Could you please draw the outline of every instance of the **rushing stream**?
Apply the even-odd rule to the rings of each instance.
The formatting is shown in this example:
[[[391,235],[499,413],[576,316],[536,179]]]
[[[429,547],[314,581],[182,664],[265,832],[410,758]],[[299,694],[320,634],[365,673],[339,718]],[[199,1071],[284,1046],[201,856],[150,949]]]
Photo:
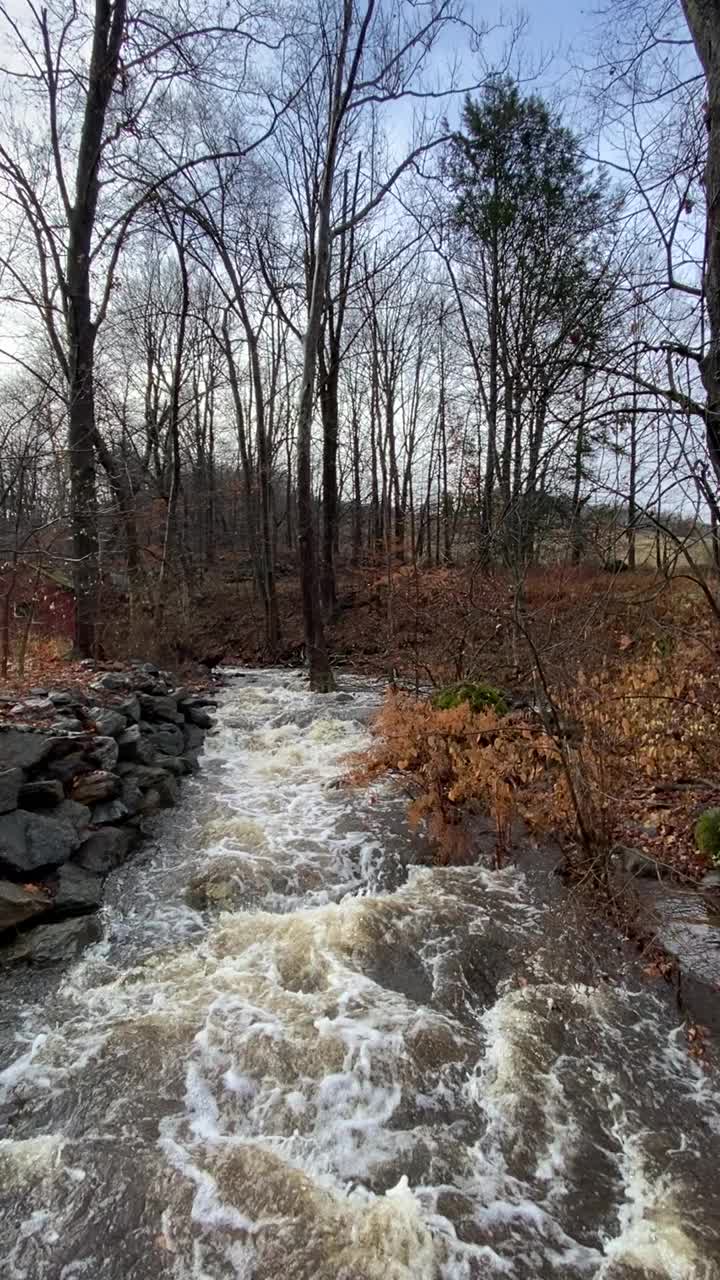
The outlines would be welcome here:
[[[348,681],[339,696],[313,697],[298,673],[248,672],[228,681],[217,733],[207,740],[203,774],[188,784],[181,808],[160,820],[159,836],[109,882],[104,937],[59,977],[20,970],[4,977],[0,1078],[0,1273],[9,1280],[469,1280],[477,1277],[713,1280],[720,1275],[720,1085],[689,1059],[670,1001],[627,971],[616,947],[614,972],[547,871],[423,867],[423,842],[404,825],[404,800],[388,786],[353,792],[334,786],[348,753],[363,746],[378,689]]]

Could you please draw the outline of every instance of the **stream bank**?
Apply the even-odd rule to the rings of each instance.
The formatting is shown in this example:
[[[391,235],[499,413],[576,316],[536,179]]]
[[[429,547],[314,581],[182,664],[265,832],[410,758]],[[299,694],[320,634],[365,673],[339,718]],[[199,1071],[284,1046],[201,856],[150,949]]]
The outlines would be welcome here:
[[[5,719],[0,725],[0,967],[22,962],[49,965],[79,950],[102,932],[97,921],[87,918],[101,906],[104,879],[134,851],[145,835],[150,815],[178,804],[180,779],[199,770],[198,754],[213,720],[207,708],[215,706],[214,699],[178,686],[172,674],[138,661],[124,670],[94,672],[86,688],[33,689],[31,697],[4,707]]]

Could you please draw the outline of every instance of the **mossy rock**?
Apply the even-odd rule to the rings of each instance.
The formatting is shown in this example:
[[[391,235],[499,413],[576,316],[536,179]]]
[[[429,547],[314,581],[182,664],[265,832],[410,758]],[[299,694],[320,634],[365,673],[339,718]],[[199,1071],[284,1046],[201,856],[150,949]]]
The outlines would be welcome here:
[[[694,831],[696,844],[699,851],[706,855],[715,865],[720,867],[720,808],[715,807],[704,811],[697,820]]]
[[[439,690],[432,698],[432,704],[436,709],[443,710],[453,709],[467,702],[473,712],[479,713],[489,709],[495,711],[499,715],[505,715],[509,708],[500,690],[488,684],[466,681]]]

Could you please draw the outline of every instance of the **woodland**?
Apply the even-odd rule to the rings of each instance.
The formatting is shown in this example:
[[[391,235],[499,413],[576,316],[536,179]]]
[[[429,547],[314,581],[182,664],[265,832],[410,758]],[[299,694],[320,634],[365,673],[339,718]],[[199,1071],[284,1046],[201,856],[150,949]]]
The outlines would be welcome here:
[[[3,678],[12,686],[68,659],[69,638],[44,635],[32,623],[42,575],[63,573],[74,594],[73,661],[145,656],[176,662],[306,662],[312,688],[328,692],[342,666],[380,676],[413,692],[483,679],[540,709],[536,724],[486,708],[479,727],[468,704],[441,709],[392,692],[373,770],[402,768],[419,780],[420,810],[451,831],[455,807],[481,797],[504,824],[516,810],[546,830],[568,829],[582,846],[609,842],[642,818],[646,840],[691,877],[699,870],[691,822],[716,791],[720,540],[720,12],[707,0],[610,0],[588,20],[583,46],[561,61],[538,46],[525,17],[503,18],[480,0],[345,0],[146,4],[141,0],[21,2],[0,4],[0,539],[0,640]]]

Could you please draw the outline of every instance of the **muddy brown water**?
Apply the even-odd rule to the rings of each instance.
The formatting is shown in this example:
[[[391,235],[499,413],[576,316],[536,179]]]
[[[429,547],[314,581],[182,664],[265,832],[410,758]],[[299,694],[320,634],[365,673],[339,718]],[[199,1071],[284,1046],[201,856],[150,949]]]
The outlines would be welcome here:
[[[233,674],[225,689],[218,733],[207,741],[204,774],[188,784],[181,807],[159,823],[157,839],[110,882],[103,938],[61,974],[19,970],[3,978],[0,1041],[0,1272],[10,1280],[490,1280],[601,1280],[713,1280],[720,1275],[720,1081],[688,1058],[677,1014],[664,994],[641,982],[612,940],[595,938],[541,862],[502,870],[429,868],[421,840],[405,824],[403,798],[387,785],[353,793],[335,786],[347,753],[363,746],[379,688],[346,680],[338,696],[314,697],[295,672]]]

